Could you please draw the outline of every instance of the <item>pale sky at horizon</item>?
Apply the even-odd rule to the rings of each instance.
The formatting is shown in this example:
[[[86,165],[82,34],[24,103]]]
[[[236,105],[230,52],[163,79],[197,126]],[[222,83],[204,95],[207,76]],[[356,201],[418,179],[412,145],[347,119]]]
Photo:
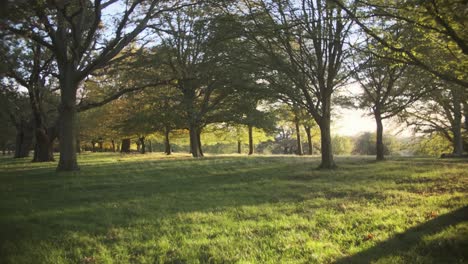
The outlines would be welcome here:
[[[369,115],[368,110],[362,109],[354,109],[342,108],[338,107],[332,114],[332,134],[335,134],[345,136],[355,136],[365,132],[369,132],[374,133],[376,130],[376,122],[372,115]],[[411,130],[391,120],[383,120],[384,134],[389,134],[401,137],[410,137],[414,135]],[[358,84],[354,83],[346,86],[339,93],[351,96],[356,96],[361,93],[361,89]]]
[[[366,111],[359,109],[339,109],[338,111],[339,113],[332,116],[332,128],[333,126],[332,134],[335,134],[347,136],[354,136],[361,133],[368,132],[375,132],[376,128],[375,121],[370,116],[366,115]]]

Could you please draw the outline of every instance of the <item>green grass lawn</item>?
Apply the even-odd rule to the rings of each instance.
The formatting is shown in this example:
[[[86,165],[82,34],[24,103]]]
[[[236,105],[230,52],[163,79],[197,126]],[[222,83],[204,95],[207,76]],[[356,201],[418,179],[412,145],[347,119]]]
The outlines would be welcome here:
[[[196,160],[184,155],[166,156],[155,154],[123,156],[104,154],[81,154],[79,158],[81,171],[70,173],[55,173],[56,163],[34,164],[25,159],[0,158],[0,263],[332,263],[468,263],[468,164],[467,160],[408,158],[392,159],[382,163],[375,163],[371,157],[337,157],[338,169],[331,171],[316,170],[320,158],[285,156],[214,156]]]

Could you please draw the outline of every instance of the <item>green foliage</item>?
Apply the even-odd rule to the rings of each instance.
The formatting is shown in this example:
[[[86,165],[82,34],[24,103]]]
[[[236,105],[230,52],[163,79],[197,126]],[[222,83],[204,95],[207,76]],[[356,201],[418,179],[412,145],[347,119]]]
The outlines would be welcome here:
[[[424,137],[421,137],[413,147],[415,155],[426,155],[431,156],[440,157],[441,154],[446,153],[452,153],[453,149],[452,143],[445,137],[439,134],[435,134],[431,135],[428,135]]]
[[[332,137],[332,144],[333,154],[338,155],[349,155],[352,153],[353,149],[353,142],[351,138],[346,136],[342,136],[336,135]]]
[[[244,125],[239,125],[231,126],[224,124],[213,124],[208,126],[203,130],[202,139],[203,145],[229,144],[237,145],[238,140],[245,144],[248,142],[248,128]],[[265,141],[273,139],[273,137],[271,136],[262,129],[257,128],[253,127],[253,140],[254,144],[258,144]],[[230,153],[234,153],[234,151]]]
[[[379,43],[374,47],[392,55],[388,56],[400,63],[414,65],[444,80],[464,86],[468,85],[467,80],[467,72],[468,63],[466,59],[468,52],[467,37],[464,32],[466,25],[466,19],[460,10],[464,10],[466,4],[462,1],[453,0],[447,1],[443,0],[427,1],[403,1],[393,2],[378,0],[371,0],[357,7],[362,28],[374,38],[379,37]]]
[[[145,156],[97,153],[79,155],[81,170],[72,173],[55,173],[55,163],[29,163],[27,159],[0,159],[0,263],[314,263],[461,263],[468,259],[467,248],[468,227],[466,217],[468,164],[462,160],[420,159],[390,159],[383,163],[376,163],[370,158],[337,158],[340,167],[332,171],[313,170],[319,163],[319,158],[258,156],[250,157],[220,156],[194,160],[187,155],[170,156],[151,154]]]
[[[354,142],[353,154],[364,155],[376,155],[376,137],[375,133],[366,132],[357,137]],[[401,150],[401,146],[399,141],[396,137],[388,135],[384,135],[383,139],[384,147],[384,155],[396,155]]]

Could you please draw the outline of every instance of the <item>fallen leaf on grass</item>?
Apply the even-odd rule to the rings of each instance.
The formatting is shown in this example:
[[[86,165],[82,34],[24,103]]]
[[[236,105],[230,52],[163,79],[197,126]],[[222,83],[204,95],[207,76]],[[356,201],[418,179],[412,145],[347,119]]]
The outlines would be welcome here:
[[[428,218],[434,218],[438,216],[438,213],[436,211],[432,211],[428,214]]]
[[[366,235],[363,240],[365,241],[372,240],[374,237],[375,236],[371,233],[370,233]]]

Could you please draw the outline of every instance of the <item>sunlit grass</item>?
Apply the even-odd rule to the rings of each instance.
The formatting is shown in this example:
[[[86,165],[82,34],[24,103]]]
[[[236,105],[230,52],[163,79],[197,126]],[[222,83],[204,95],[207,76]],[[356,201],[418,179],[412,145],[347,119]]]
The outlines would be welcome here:
[[[55,173],[56,163],[31,164],[28,159],[14,160],[5,157],[0,160],[0,263],[327,263],[336,261],[362,263],[377,261],[381,263],[462,263],[468,261],[468,220],[466,207],[468,203],[468,162],[461,160],[449,160],[414,158],[391,159],[383,163],[375,163],[371,157],[343,157],[337,159],[338,169],[331,171],[316,170],[319,158],[284,156],[211,156],[201,159],[193,159],[184,154],[166,156],[158,154],[138,155],[101,154],[80,154],[81,171],[70,173]]]

